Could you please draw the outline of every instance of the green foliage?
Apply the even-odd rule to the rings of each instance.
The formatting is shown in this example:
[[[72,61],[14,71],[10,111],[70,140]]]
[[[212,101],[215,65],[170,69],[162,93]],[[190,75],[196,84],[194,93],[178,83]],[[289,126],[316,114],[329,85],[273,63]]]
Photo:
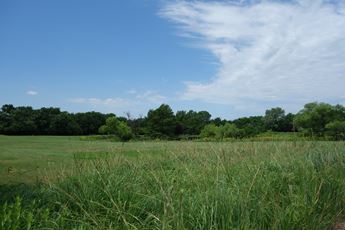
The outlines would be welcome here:
[[[54,128],[58,128],[59,130],[59,127],[54,127],[52,126],[52,122],[55,117],[61,113],[60,109],[51,107],[52,108],[44,108],[44,107],[34,112],[36,113],[35,118],[35,122],[37,126],[37,130],[36,134],[42,134],[47,135],[51,134],[56,133],[56,129],[55,131]]]
[[[212,139],[220,140],[229,139],[239,139],[256,135],[251,127],[247,126],[243,128],[239,128],[234,124],[228,122],[223,125],[217,126],[216,125],[212,123],[204,127],[201,132],[200,135],[201,138],[213,140]]]
[[[310,103],[305,105],[303,109],[295,116],[294,120],[294,124],[298,131],[302,132],[307,135],[314,136],[322,136],[326,134],[326,125],[333,122],[338,121],[345,121],[345,108],[340,105],[333,106],[329,104],[323,103],[319,103],[313,102],[315,103]]]
[[[0,132],[11,134],[15,134],[16,133],[21,135],[25,135],[35,133],[37,129],[35,122],[34,110],[30,107],[23,107],[25,106],[15,108],[13,105],[3,105],[0,114],[0,128],[1,128]]]
[[[214,124],[210,124],[206,125],[201,131],[200,136],[202,138],[216,138],[219,134],[218,135],[219,131],[219,127]]]
[[[111,135],[115,135],[119,137],[122,141],[127,141],[131,139],[132,137],[132,132],[130,128],[131,127],[128,127],[127,123],[123,121],[120,121],[117,117],[113,116],[106,119],[106,124],[101,126],[99,129],[99,133],[104,134]]]
[[[279,128],[280,124],[284,118],[285,116],[285,112],[282,108],[278,107],[267,110],[266,110],[264,118],[265,125],[268,130],[277,131],[279,131]]]
[[[245,134],[244,130],[237,128],[235,124],[227,123],[224,125],[219,127],[218,137],[221,139],[228,138],[242,138],[246,135]]]
[[[117,134],[120,138],[121,140],[126,141],[130,140],[132,137],[132,132],[130,128],[131,127],[128,127],[127,123],[123,121],[120,121],[117,128],[118,130],[118,134]]]
[[[32,109],[32,107],[23,107],[25,106],[15,107],[12,105],[5,105],[1,107],[0,116],[0,134],[17,135],[78,135],[82,134],[86,135],[91,134],[97,134],[100,125],[104,124],[107,115],[95,112],[81,113],[74,114],[60,111],[60,109],[51,107],[50,108]]]
[[[169,105],[163,104],[160,107],[154,110],[150,110],[147,115],[146,121],[146,125],[148,134],[149,135],[154,138],[159,138],[172,137],[174,136],[175,126],[175,117],[173,112]]]
[[[50,127],[52,134],[57,135],[77,135],[81,134],[81,129],[79,125],[75,120],[73,116],[72,116],[66,112],[64,112],[54,116],[54,117],[51,122]]]
[[[116,135],[123,140],[128,140],[133,137],[140,140],[155,139],[184,139],[189,137],[193,138],[197,135],[203,136],[207,135],[211,138],[223,139],[226,138],[235,138],[254,137],[261,133],[268,131],[279,132],[288,132],[297,131],[317,139],[334,136],[333,132],[326,129],[326,125],[335,121],[345,121],[345,107],[340,105],[333,106],[325,103],[309,103],[296,115],[290,113],[285,115],[285,111],[279,107],[266,110],[265,116],[255,116],[238,118],[232,121],[223,120],[219,118],[211,119],[211,115],[206,111],[178,111],[175,115],[169,105],[163,104],[157,109],[149,110],[147,116],[133,119],[128,111],[127,118],[118,116],[115,127],[110,127],[112,124],[101,127],[106,121],[107,118],[116,116],[113,114],[103,114],[95,112],[79,113],[75,114],[66,112],[62,112],[59,108],[50,108],[32,109],[32,107],[15,107],[12,105],[5,105],[1,108],[0,115],[0,134],[18,135],[91,135],[99,133]],[[202,135],[201,133],[204,127],[211,123],[222,128],[218,130],[216,135],[213,134],[208,126]],[[227,123],[234,124],[237,129],[222,126],[228,126]],[[223,129],[232,129],[229,134]],[[336,140],[341,138],[341,134],[337,134]]]
[[[87,112],[85,113],[76,113],[75,115],[75,119],[76,121],[79,125],[81,129],[81,134],[83,135],[94,134],[98,133],[98,128],[104,124],[106,119],[106,115],[96,112]]]
[[[266,131],[264,124],[263,117],[261,116],[253,116],[249,117],[245,117],[236,119],[231,122],[237,126],[235,127],[237,127],[243,131],[240,132],[244,133],[243,136],[244,137],[249,137],[254,136],[258,134]]]
[[[223,119],[222,119],[219,117],[216,118],[211,120],[210,122],[216,125],[216,126],[220,126],[225,124],[226,122],[227,124],[227,120]]]
[[[326,135],[330,137],[334,140],[345,140],[345,121],[335,121],[328,123],[325,127],[326,131]]]
[[[114,116],[107,118],[106,121],[105,125],[102,125],[99,129],[99,133],[104,134],[117,134],[118,130],[117,131],[117,127],[119,123],[118,119]]]
[[[268,110],[266,110],[265,115],[263,119],[265,125],[265,129],[277,132],[289,132],[293,131],[293,119],[294,115],[290,113],[286,115],[285,116],[285,111],[281,108],[280,107],[276,107]]]
[[[206,111],[202,111],[198,112],[191,110],[187,112],[185,111],[180,111],[176,112],[176,119],[177,125],[176,123],[175,133],[178,135],[182,134],[193,135],[197,135],[201,133],[202,128],[210,122],[211,115]]]
[[[33,229],[56,229],[57,226],[59,230],[60,229],[74,229],[73,226],[77,224],[69,223],[66,225],[65,219],[70,218],[69,213],[67,213],[64,207],[54,207],[47,199],[43,204],[43,200],[36,201],[36,200],[26,201],[27,203],[23,203],[22,198],[17,196],[15,199],[14,203],[8,203],[0,204],[0,230],[15,230],[24,229],[28,230]],[[54,210],[58,210],[58,213],[51,211],[50,209]],[[41,196],[47,198],[42,192]],[[82,227],[81,223],[76,225]]]

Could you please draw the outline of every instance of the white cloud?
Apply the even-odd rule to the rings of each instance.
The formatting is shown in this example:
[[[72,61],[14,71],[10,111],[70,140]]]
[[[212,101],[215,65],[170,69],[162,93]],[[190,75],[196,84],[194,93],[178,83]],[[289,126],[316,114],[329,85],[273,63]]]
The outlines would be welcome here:
[[[104,99],[100,98],[73,98],[68,101],[75,104],[83,104],[87,106],[91,106],[92,108],[96,108],[99,110],[109,112],[115,112],[119,113],[129,111],[139,114],[145,112],[149,109],[151,109],[160,104],[165,102],[167,98],[154,91],[146,91],[141,93],[135,90],[132,90],[127,92],[133,96],[126,98],[108,98]]]
[[[176,1],[165,6],[160,13],[164,17],[172,21],[178,25],[182,35],[194,39],[198,46],[211,52],[217,59],[220,65],[217,76],[210,76],[208,83],[187,82],[182,98],[186,99],[225,104],[236,105],[244,104],[253,105],[269,103],[302,104],[306,102],[317,100],[324,101],[343,98],[345,94],[345,1],[341,0],[336,3],[329,3],[319,0],[298,0],[290,3],[283,1],[239,1],[223,2],[189,1]]]
[[[166,101],[166,97],[161,95],[157,92],[153,91],[147,91],[145,92],[140,94],[139,92],[136,96],[136,98],[137,100],[143,103],[158,104],[164,103]]]
[[[38,95],[38,93],[39,92],[35,91],[29,90],[31,91],[27,91],[26,94],[32,96]]]
[[[108,98],[104,99],[96,98],[74,98],[76,99],[71,99],[70,102],[78,104],[85,104],[90,105],[94,107],[102,106],[103,107],[116,108],[120,108],[128,106],[131,103],[128,100],[120,98]]]

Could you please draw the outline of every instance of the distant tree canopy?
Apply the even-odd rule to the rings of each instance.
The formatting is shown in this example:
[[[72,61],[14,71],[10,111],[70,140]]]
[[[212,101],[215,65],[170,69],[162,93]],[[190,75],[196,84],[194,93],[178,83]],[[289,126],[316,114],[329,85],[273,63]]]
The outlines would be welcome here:
[[[278,107],[275,107],[277,108],[272,108],[268,110],[266,110],[265,115],[263,118],[265,127],[265,129],[278,132],[289,132],[293,131],[293,121],[294,115],[290,113],[286,115],[285,116],[285,112],[282,108]]]
[[[10,135],[84,135],[97,134],[100,126],[104,124],[106,119],[109,115],[96,112],[78,113],[74,114],[60,111],[60,109],[51,107],[49,108],[33,109],[32,107],[26,106],[15,107],[12,105],[3,105],[0,112],[0,133]]]
[[[99,127],[106,123],[105,122],[107,117],[112,116],[111,114],[107,115],[97,112],[88,112],[84,113],[76,113],[74,116],[76,122],[77,122],[81,129],[81,134],[85,135],[90,134],[94,134],[98,133],[98,131]]]
[[[176,114],[176,119],[175,134],[179,135],[183,134],[192,135],[199,135],[204,126],[210,123],[211,115],[211,114],[206,111],[202,111],[198,112],[191,110],[187,112],[185,111],[178,111]]]
[[[294,125],[298,131],[310,136],[321,136],[328,135],[335,139],[339,139],[344,134],[341,134],[343,127],[343,123],[345,120],[345,107],[341,105],[337,105],[333,106],[329,104],[313,102],[306,104],[302,110],[298,112],[293,120]]]
[[[237,128],[241,129],[244,134],[243,136],[246,137],[250,136],[254,136],[258,134],[266,131],[268,129],[265,129],[263,118],[262,116],[253,116],[249,117],[245,117],[236,119],[231,122],[236,125]]]
[[[163,104],[157,108],[149,110],[146,117],[132,118],[128,112],[126,117],[116,117],[115,114],[104,114],[97,112],[73,113],[69,113],[53,107],[37,109],[27,106],[22,106],[16,107],[9,104],[1,106],[0,117],[0,134],[15,135],[90,135],[99,134],[114,135],[118,136],[120,140],[128,140],[133,137],[138,138],[165,138],[170,139],[190,137],[214,138],[220,140],[228,138],[241,138],[254,136],[267,131],[282,132],[288,132],[297,131],[307,136],[326,137],[330,139],[339,140],[345,139],[345,108],[341,105],[334,105],[313,102],[305,105],[304,108],[295,115],[290,113],[286,114],[282,108],[278,107],[266,110],[265,115],[261,116],[242,117],[231,121],[219,118],[211,119],[211,114],[206,111],[177,111],[175,114],[169,105]]]

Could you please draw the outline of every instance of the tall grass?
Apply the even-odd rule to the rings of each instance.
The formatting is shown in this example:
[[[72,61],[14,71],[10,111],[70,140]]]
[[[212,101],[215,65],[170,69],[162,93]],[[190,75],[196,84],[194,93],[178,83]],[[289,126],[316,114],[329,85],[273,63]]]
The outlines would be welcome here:
[[[2,205],[0,217],[2,229],[19,228],[24,229],[37,228],[60,229],[325,229],[329,228],[344,214],[345,200],[345,146],[343,142],[273,142],[259,143],[252,142],[248,143],[217,143],[183,145],[183,148],[162,148],[160,155],[139,154],[138,157],[129,159],[115,153],[109,153],[98,158],[75,157],[74,172],[69,175],[62,175],[59,180],[48,183],[35,192],[35,196],[25,200],[18,198],[10,204]]]

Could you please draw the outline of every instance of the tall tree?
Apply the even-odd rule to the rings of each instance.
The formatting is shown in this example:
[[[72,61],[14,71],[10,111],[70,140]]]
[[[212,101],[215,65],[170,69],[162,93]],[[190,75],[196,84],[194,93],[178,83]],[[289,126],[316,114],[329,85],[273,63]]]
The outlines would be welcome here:
[[[174,136],[175,130],[175,117],[173,112],[169,105],[163,104],[160,107],[154,110],[150,110],[147,115],[146,122],[148,134],[152,137],[170,137]]]
[[[282,108],[278,107],[274,108],[273,108],[266,110],[265,115],[263,118],[265,124],[265,128],[268,130],[277,131],[283,131],[283,125],[285,117],[285,112]]]

